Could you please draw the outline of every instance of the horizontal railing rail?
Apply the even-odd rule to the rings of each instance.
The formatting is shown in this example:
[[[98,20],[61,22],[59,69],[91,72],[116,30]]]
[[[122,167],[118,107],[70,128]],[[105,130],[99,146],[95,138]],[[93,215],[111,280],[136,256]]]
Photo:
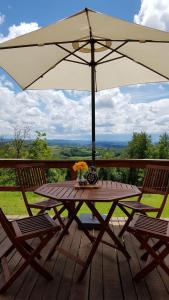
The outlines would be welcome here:
[[[96,166],[98,167],[111,168],[109,167],[122,168],[142,168],[144,169],[147,164],[151,165],[165,165],[169,166],[169,160],[165,159],[162,160],[158,159],[107,159],[104,159],[100,160],[96,160]],[[44,164],[46,168],[66,168],[70,170],[71,175],[71,179],[75,179],[76,175],[73,170],[72,167],[75,162],[75,160],[41,160],[19,159],[0,159],[0,169],[3,168],[10,168],[15,169],[19,163],[19,165],[23,165],[26,163],[26,164],[35,162],[42,163]],[[0,186],[0,191],[19,191],[20,189],[19,187],[15,186]],[[88,164],[89,165],[93,164],[91,160],[85,160]]]

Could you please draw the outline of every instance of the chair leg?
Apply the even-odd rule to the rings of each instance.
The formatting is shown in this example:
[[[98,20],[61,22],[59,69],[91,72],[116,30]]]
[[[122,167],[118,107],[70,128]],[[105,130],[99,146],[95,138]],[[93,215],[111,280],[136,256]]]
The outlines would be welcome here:
[[[57,218],[60,224],[63,229],[65,228],[65,225],[63,221],[61,216],[59,215],[66,209],[63,207],[58,211],[56,207],[53,208],[53,209],[55,213],[54,217],[53,218],[55,221]],[[69,234],[69,232],[67,229],[66,234]]]
[[[54,220],[58,219],[59,222],[62,227],[63,229],[65,225],[64,222],[63,222],[59,212],[58,211],[56,207],[53,208],[55,214],[53,218]]]
[[[48,280],[49,280],[53,279],[52,275],[38,262],[36,260],[37,256],[39,259],[40,253],[39,255],[40,252],[46,245],[53,236],[55,233],[54,231],[46,234],[45,233],[45,237],[42,237],[40,242],[36,248],[35,249],[30,246],[30,248],[26,241],[18,241],[16,240],[15,248],[17,249],[24,259],[24,261],[20,267],[16,270],[11,273],[9,270],[7,262],[6,256],[3,256],[1,259],[3,269],[4,277],[3,281],[1,281],[0,288],[0,293],[2,293],[6,291],[24,270],[29,265],[33,268],[40,274]],[[9,254],[12,250],[12,245],[6,252],[6,254]]]
[[[24,270],[30,263],[32,267],[42,275],[48,280],[49,280],[53,279],[52,275],[49,273],[34,260],[30,261],[32,262],[26,261],[20,266],[21,267],[9,275],[9,277],[6,277],[0,287],[0,293],[4,293],[12,284]]]
[[[158,251],[161,247],[162,246],[165,244],[163,243],[159,240],[156,244],[154,244],[152,248],[156,251]],[[140,258],[142,259],[140,260],[146,261],[149,255],[150,254],[146,251]]]
[[[4,293],[12,284],[22,272],[25,268],[22,263],[19,269],[18,269],[12,273],[9,272],[7,263],[5,263],[6,257],[3,257],[1,260],[1,264],[3,265],[4,275],[3,281],[1,278],[0,291],[0,293]],[[5,273],[6,271],[6,275]]]
[[[134,235],[145,249],[146,249],[149,255],[151,255],[151,259],[152,258],[150,262],[147,261],[147,263],[144,268],[135,275],[134,280],[137,281],[141,280],[144,277],[150,272],[158,265],[160,265],[163,270],[169,275],[169,269],[167,265],[165,264],[164,259],[169,253],[169,249],[168,244],[162,241],[157,241],[157,243],[155,243],[153,247],[148,244],[147,240],[146,240],[142,237],[140,233],[133,232]],[[156,253],[162,245],[165,245],[165,247],[160,253]]]
[[[122,236],[126,230],[130,222],[133,218],[135,211],[133,210],[129,216],[127,220],[121,230],[118,235],[119,237],[123,237]]]
[[[37,214],[38,215],[44,214],[46,210],[46,208],[43,208],[39,210]]]

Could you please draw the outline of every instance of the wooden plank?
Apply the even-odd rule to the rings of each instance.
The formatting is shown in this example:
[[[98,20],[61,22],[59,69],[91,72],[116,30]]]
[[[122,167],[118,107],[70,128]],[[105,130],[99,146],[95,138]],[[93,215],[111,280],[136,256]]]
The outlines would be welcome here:
[[[4,240],[6,236],[6,234],[4,230],[1,225],[0,223],[0,242],[1,244],[2,240]]]
[[[89,299],[93,299],[102,300],[103,298],[103,245],[104,244],[100,243],[94,256],[92,260],[91,267],[90,284],[90,288]],[[94,230],[94,234],[92,234],[96,237],[98,235],[99,231]]]
[[[103,286],[104,300],[115,299],[122,300],[123,298],[123,293],[121,285],[118,267],[117,258],[117,251],[114,249],[103,244]],[[105,238],[107,242],[111,242],[111,238],[106,234],[104,237]]]
[[[89,300],[88,296],[90,289],[90,265],[86,273],[84,278],[83,278],[82,282],[77,282],[77,280],[81,271],[81,266],[78,264],[76,264],[73,276],[73,282],[70,293],[69,298],[69,300]],[[89,240],[83,232],[79,230],[79,231],[81,234],[79,253],[80,257],[81,257],[85,260],[87,258],[89,251],[91,248],[91,244]]]
[[[147,164],[151,165],[155,164],[160,165],[169,165],[169,160],[167,159],[159,160],[161,159],[151,159],[153,160],[145,159],[106,159],[108,160],[102,159],[97,159],[96,163],[98,167],[113,167],[140,168],[144,168]],[[68,168],[72,169],[73,163],[74,165],[74,160],[42,160],[22,159],[0,159],[0,168],[15,168],[18,164],[23,165],[21,164],[36,163],[44,163],[46,168]],[[91,160],[84,160],[86,161],[88,165],[89,165],[93,164]]]
[[[5,236],[3,236],[3,238],[0,243],[0,257],[2,257],[6,250],[9,249],[9,248],[11,244],[10,240]]]
[[[0,295],[0,300],[18,300],[22,299],[27,300],[29,299],[34,300],[40,299],[47,300],[51,299],[74,300],[98,300],[102,299],[106,300],[113,299],[139,300],[160,299],[164,300],[169,298],[169,277],[159,268],[156,269],[138,283],[134,283],[132,279],[136,273],[140,270],[141,265],[145,263],[139,259],[144,250],[139,248],[139,242],[130,234],[126,233],[124,236],[125,244],[131,256],[130,262],[127,261],[123,254],[101,243],[82,282],[78,283],[76,282],[81,270],[81,266],[66,258],[56,251],[51,260],[46,261],[44,265],[54,275],[54,279],[49,282],[44,279],[31,268],[27,268],[21,275],[12,285],[4,295]],[[73,252],[82,256],[87,256],[91,244],[83,232],[77,229],[77,225],[73,223],[70,229],[70,234],[65,236],[61,245]],[[19,266],[21,262],[20,256],[17,251],[13,251],[9,258],[10,267],[13,269]],[[53,241],[53,239],[42,252],[42,256],[45,258]],[[121,229],[116,221],[117,226],[113,225],[116,233]],[[106,234],[103,238],[110,243],[110,237]],[[0,228],[0,237],[3,232]],[[165,258],[169,263],[169,257]],[[0,248],[4,245],[2,241]],[[119,224],[123,220],[119,219]]]
[[[38,273],[33,269],[30,267],[28,268],[27,269],[26,276],[23,277],[22,283],[19,290],[18,291],[16,297],[16,299],[25,299],[23,300],[32,299],[36,299],[41,295],[43,295],[43,289],[44,291],[46,285],[48,282]],[[50,272],[48,264],[49,263],[45,261],[45,257],[46,259],[50,246],[55,242],[55,238],[57,237],[53,237],[51,241],[48,243],[47,247],[45,247],[41,253],[42,258],[41,261],[42,265]],[[34,241],[34,246],[38,243],[39,243],[39,240],[36,241],[38,242]]]
[[[20,294],[18,299],[31,299],[33,300],[39,298],[41,299],[45,293],[48,286],[49,281],[44,280],[44,278],[38,274],[32,268],[29,273],[29,277],[26,279],[25,284],[23,287],[22,295]],[[53,259],[46,261],[46,258],[48,254],[49,250],[53,245],[55,242],[55,237],[53,237],[51,241],[48,243],[47,247],[44,248],[41,254],[43,258],[45,268],[51,273],[52,273],[53,268],[57,261],[58,255],[59,255],[57,251],[53,256],[54,260]],[[53,286],[55,283],[55,278],[52,279],[51,283]],[[28,292],[25,296],[24,294],[29,288],[29,294]],[[32,278],[33,280],[33,284],[31,284]]]
[[[133,288],[133,283],[130,269],[129,264],[129,262],[120,251],[117,251],[117,262],[119,270],[119,274],[121,282],[122,290],[124,297],[124,299],[136,300],[137,298],[136,292],[134,286]],[[119,232],[119,227],[117,226],[113,226],[114,231],[117,236]]]
[[[0,186],[0,191],[7,191],[12,192],[21,191],[21,188],[17,186]]]
[[[57,295],[57,299],[68,299],[71,291],[72,285],[73,283],[74,285],[73,278],[74,274],[76,265],[76,262],[69,259],[67,259],[65,266],[64,272],[64,276],[62,278],[59,291]],[[79,255],[79,251],[81,238],[82,232],[79,232],[78,227],[77,229],[77,224],[74,224],[75,228],[74,237],[72,241],[70,249],[70,253],[73,253],[73,255],[77,256]]]
[[[24,273],[23,271],[20,276],[17,278],[6,292],[5,295],[7,295],[8,298],[6,299],[10,300],[8,299],[12,300],[16,298],[15,297],[20,289],[22,285],[23,280],[27,275],[29,271],[29,268],[27,268]],[[24,260],[21,256],[18,251],[14,250],[15,251],[12,251],[8,258],[8,260],[9,266],[12,271],[16,270],[22,264]]]
[[[130,271],[131,269],[132,279],[136,273],[140,270],[140,264],[139,259],[136,253],[135,248],[134,246],[133,248],[133,244],[131,235],[127,232],[124,235],[124,241],[125,245],[131,256],[131,258],[129,262],[130,269]],[[135,289],[137,297],[139,297],[136,299],[142,299],[146,300],[150,299],[150,296],[148,288],[144,280],[137,284],[133,281],[133,288]],[[119,229],[121,229],[123,225],[122,223],[122,219],[120,219],[119,222]],[[140,254],[144,251],[140,249]],[[139,244],[136,246],[139,247]],[[125,218],[124,221],[125,223]]]
[[[64,279],[64,272],[67,260],[69,259],[56,251],[55,252],[51,259],[49,260],[51,268],[51,271],[54,278],[54,280],[49,282],[46,282],[45,287],[43,294],[43,299],[45,300],[53,299],[57,299],[57,296],[60,290],[61,284]],[[62,244],[62,247],[68,250],[69,250],[71,246],[74,239],[75,227],[74,225],[70,227],[69,234],[66,235],[63,240],[61,246]],[[35,297],[32,299],[37,299],[36,297],[37,293],[34,293]],[[69,298],[64,298],[67,299]]]
[[[2,267],[4,274],[5,281],[8,281],[10,277],[10,273],[11,274],[9,269],[8,266],[8,265],[6,257],[2,257],[1,261]]]

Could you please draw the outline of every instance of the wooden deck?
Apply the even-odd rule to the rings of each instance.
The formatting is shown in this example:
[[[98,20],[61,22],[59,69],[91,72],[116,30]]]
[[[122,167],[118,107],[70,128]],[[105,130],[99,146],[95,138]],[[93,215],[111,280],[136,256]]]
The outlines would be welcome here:
[[[92,299],[103,300],[108,300],[112,299],[116,300],[126,299],[130,300],[135,299],[169,299],[169,278],[160,268],[153,271],[143,280],[136,284],[132,279],[135,273],[140,269],[141,265],[139,258],[143,250],[139,249],[138,243],[131,234],[126,233],[124,241],[125,245],[131,256],[129,263],[122,254],[103,244],[101,244],[84,279],[81,283],[77,283],[76,281],[81,267],[57,252],[56,251],[51,260],[45,263],[46,268],[51,271],[54,277],[52,281],[48,282],[40,276],[31,268],[27,268],[22,274],[8,290],[4,295],[0,295],[0,299],[13,299],[18,300],[37,299],[49,300],[58,299],[62,300],[69,299],[88,300]],[[71,227],[71,233],[63,240],[62,245],[67,249],[74,254],[78,254],[84,257],[87,255],[90,243],[78,228],[75,224]],[[0,256],[9,243],[1,227],[0,229]],[[15,251],[10,258],[10,263],[12,268],[16,267],[20,262],[20,256]],[[113,223],[113,229],[118,232],[121,225],[120,220],[116,219]],[[43,252],[44,257],[47,255],[50,245],[48,245]],[[97,231],[93,232],[93,234],[97,234]]]

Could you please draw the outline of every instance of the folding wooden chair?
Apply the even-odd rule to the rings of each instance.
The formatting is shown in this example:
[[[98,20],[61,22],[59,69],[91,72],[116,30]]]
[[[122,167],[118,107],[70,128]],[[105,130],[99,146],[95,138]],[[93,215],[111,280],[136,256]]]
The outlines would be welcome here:
[[[27,192],[32,192],[37,188],[42,185],[47,183],[47,177],[46,177],[44,165],[39,163],[32,163],[34,164],[17,165],[16,168],[18,180],[19,185],[20,185],[23,198],[29,216],[33,216],[32,208],[33,209],[39,209],[38,214],[42,214],[46,211],[52,210],[54,211],[54,215],[53,220],[58,219],[59,222],[64,229],[64,224],[61,217],[61,214],[65,209],[62,203],[56,200],[49,198],[51,199],[46,199],[32,203],[28,202]]]
[[[156,216],[155,217],[159,218],[161,215],[167,200],[167,198],[169,191],[169,167],[167,166],[149,165],[146,168],[146,174],[144,180],[142,189],[142,193],[138,198],[136,201],[131,200],[131,201],[127,200],[121,201],[119,201],[118,205],[123,212],[125,213],[128,218],[121,230],[119,234],[120,238],[121,237],[127,228],[128,225],[132,219],[135,213],[137,213],[146,214],[150,212],[155,212]],[[154,207],[151,205],[145,204],[141,202],[142,199],[144,194],[158,194],[163,196],[161,200],[161,203],[159,207]],[[156,201],[154,198],[154,202]]]
[[[144,215],[135,215],[133,219],[128,226],[127,230],[135,236],[141,244],[142,248],[146,249],[146,253],[143,254],[141,258],[142,260],[146,260],[145,266],[135,275],[134,280],[138,281],[148,274],[150,272],[157,266],[160,266],[169,276],[169,265],[168,267],[165,261],[165,257],[169,254],[169,221],[156,218],[149,217]],[[152,239],[149,238],[154,238]]]
[[[39,260],[41,257],[40,252],[54,235],[58,231],[61,229],[60,225],[46,214],[24,218],[18,220],[10,221],[8,220],[0,208],[0,222],[3,228],[6,233],[12,244],[11,245],[0,258],[3,271],[1,275],[0,286],[0,293],[4,292],[15,280],[29,264],[33,268],[48,280],[52,280],[52,275],[41,265]],[[10,272],[9,267],[7,260],[8,255],[15,249],[18,251],[23,259],[23,262],[12,272]],[[36,247],[34,248],[28,243],[28,239],[37,238],[38,236]]]

